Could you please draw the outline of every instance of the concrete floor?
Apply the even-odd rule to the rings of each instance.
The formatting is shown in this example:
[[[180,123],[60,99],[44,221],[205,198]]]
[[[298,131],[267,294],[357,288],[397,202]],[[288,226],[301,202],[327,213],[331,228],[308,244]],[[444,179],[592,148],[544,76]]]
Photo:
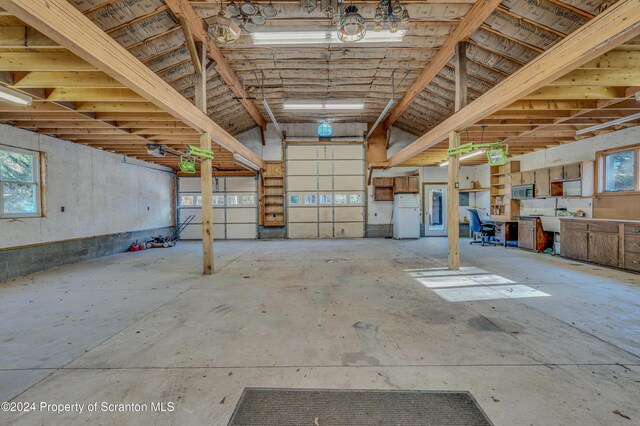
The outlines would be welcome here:
[[[11,280],[0,286],[0,401],[63,403],[175,403],[174,412],[118,413],[110,412],[57,414],[44,411],[0,414],[0,423],[31,424],[226,424],[244,387],[266,387],[470,390],[495,425],[640,425],[640,276],[513,249],[461,245],[463,265],[478,267],[500,277],[484,275],[486,285],[473,288],[490,292],[501,277],[545,293],[550,296],[449,302],[418,280],[423,269],[446,265],[446,239],[435,238],[401,242],[381,239],[293,241],[216,242],[216,276],[201,277],[200,244],[183,242],[174,248],[123,254],[63,267]],[[460,275],[460,283],[468,286],[468,279]]]

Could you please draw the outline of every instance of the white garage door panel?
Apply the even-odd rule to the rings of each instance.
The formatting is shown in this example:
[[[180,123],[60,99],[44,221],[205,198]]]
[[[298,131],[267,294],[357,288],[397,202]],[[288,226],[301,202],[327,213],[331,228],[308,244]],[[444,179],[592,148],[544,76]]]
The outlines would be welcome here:
[[[334,220],[337,222],[348,222],[363,221],[363,214],[364,210],[363,207],[336,207],[334,211]]]
[[[364,186],[364,176],[340,176],[338,179],[337,176],[334,180],[334,191],[362,191]]]
[[[246,205],[242,207],[228,205],[217,207],[213,207],[214,239],[252,239],[257,238],[257,205]],[[231,202],[244,202],[242,195],[252,195],[254,200],[257,200],[257,180],[253,177],[222,177],[214,180],[214,197],[219,196],[226,203],[228,197],[239,200]],[[185,207],[180,207],[180,216],[182,221],[191,214],[195,216],[192,224],[187,227],[181,236],[182,239],[194,239],[199,240],[203,237],[201,232],[202,212],[202,207]],[[180,192],[179,200],[184,195],[192,196],[194,200],[200,196],[200,178],[179,178]]]
[[[288,192],[301,191],[309,191],[317,189],[317,178],[314,176],[292,176],[288,178],[287,184],[287,188]]]
[[[295,222],[317,222],[318,220],[317,209],[314,207],[291,207],[289,210],[289,217],[290,221]]]
[[[331,207],[322,207],[318,209],[319,215],[319,221],[322,222],[333,222],[333,208]]]
[[[254,224],[227,224],[227,239],[256,239],[256,228]]]
[[[293,235],[291,238],[318,238],[318,225],[315,223],[289,223],[288,227],[290,236]]]
[[[318,164],[318,174],[322,176],[333,175],[333,162],[331,161],[319,161]]]
[[[287,146],[287,184],[287,203],[291,200],[291,195],[296,195],[295,199],[311,202],[303,197],[311,192],[317,195],[315,203],[302,206],[287,204],[288,238],[341,238],[364,237],[364,208],[353,195],[363,194],[365,182],[364,175],[364,152],[363,145],[333,145],[299,146]],[[302,158],[310,160],[305,162]],[[338,200],[336,205],[336,195]]]
[[[287,149],[288,151],[287,155],[289,160],[304,159],[309,159],[314,160],[317,158],[316,147],[315,145],[313,146],[289,146]]]
[[[361,238],[363,235],[363,222],[354,222],[352,223],[334,223],[334,232],[335,238]]]
[[[320,176],[316,179],[318,179],[318,187],[320,191],[331,191],[333,188],[333,176]]]
[[[287,173],[291,176],[316,174],[318,165],[317,161],[290,161],[287,165]]]
[[[189,224],[185,229],[181,235],[181,239],[190,240],[202,240],[202,224]],[[225,229],[224,225],[214,225],[214,240],[221,239],[225,239]]]
[[[226,192],[253,192],[257,191],[256,186],[256,179],[252,177],[240,177],[236,178],[226,178]]]
[[[334,146],[333,159],[337,160],[346,159],[363,159],[363,151],[362,146],[358,145],[343,145],[341,146]]]
[[[324,239],[333,238],[334,236],[334,227],[333,223],[321,223],[320,222],[319,227],[320,238],[326,238]]]
[[[256,212],[254,208],[228,208],[226,214],[226,223],[255,223],[256,219],[255,216]]]
[[[334,175],[349,175],[360,174],[358,173],[362,168],[362,159],[358,160],[340,160],[334,161]]]

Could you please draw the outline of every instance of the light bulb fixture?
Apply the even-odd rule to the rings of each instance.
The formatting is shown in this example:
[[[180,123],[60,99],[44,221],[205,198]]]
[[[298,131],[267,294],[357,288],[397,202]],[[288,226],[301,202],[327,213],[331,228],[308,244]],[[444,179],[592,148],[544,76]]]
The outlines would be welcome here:
[[[358,8],[352,4],[344,8],[344,12],[340,17],[337,32],[338,39],[343,42],[350,43],[358,42],[364,38],[366,33],[366,24],[365,20],[358,12]]]
[[[397,0],[381,0],[375,11],[374,20],[375,24],[373,30],[375,32],[382,31],[383,27],[388,27],[391,33],[398,31],[398,24],[407,24],[411,20],[406,6]]]
[[[6,101],[15,104],[23,106],[30,106],[32,103],[32,98],[22,93],[17,91],[0,85],[0,100]]]
[[[487,151],[485,150],[477,150],[459,157],[459,161],[462,161],[467,159],[472,158],[485,153]],[[443,162],[438,165],[442,167],[449,165],[448,164],[450,163],[447,161]]]
[[[230,19],[226,17],[222,9],[222,0],[220,3],[220,10],[218,14],[205,19],[205,22],[208,26],[208,33],[216,43],[224,45],[233,43],[239,38],[241,31],[238,25]]]
[[[255,164],[241,155],[242,154],[234,153],[233,156],[235,161],[240,164],[250,169],[255,171],[259,171],[260,167]]]
[[[277,17],[277,10],[270,0],[270,3],[262,8],[258,3],[253,3],[249,0],[246,0],[240,5],[233,1],[228,4],[226,9],[228,14],[231,16],[231,21],[235,23],[235,25],[249,33],[253,33],[260,27],[266,24],[267,19]]]

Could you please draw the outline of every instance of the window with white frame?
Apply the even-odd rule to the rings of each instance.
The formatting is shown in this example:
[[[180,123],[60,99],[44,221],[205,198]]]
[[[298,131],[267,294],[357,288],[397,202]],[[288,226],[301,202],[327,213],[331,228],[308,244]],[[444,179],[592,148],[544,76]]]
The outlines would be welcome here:
[[[316,194],[305,194],[304,197],[304,204],[307,205],[316,205],[317,203],[317,198]]]
[[[212,198],[212,202],[213,206],[220,207],[225,205],[225,199],[224,195],[218,195],[214,194]]]
[[[194,205],[194,199],[195,199],[194,195],[181,195],[180,200],[180,205],[186,207],[193,207]]]
[[[39,168],[40,154],[36,152],[0,146],[0,217],[31,216],[40,216],[41,212],[40,199],[40,172]]]
[[[347,195],[345,194],[334,194],[334,204],[339,205],[347,204]]]
[[[349,204],[354,205],[359,205],[363,204],[363,197],[361,193],[356,193],[352,194],[349,194]]]
[[[320,194],[319,199],[319,204],[324,205],[331,205],[332,203],[332,195],[330,194]]]
[[[598,193],[609,195],[640,192],[640,145],[636,145],[601,151],[596,153],[599,184],[598,185]]]
[[[253,194],[245,194],[241,196],[241,205],[246,206],[255,206],[255,195]]]
[[[302,199],[301,195],[297,194],[290,194],[289,197],[289,204],[292,205],[298,205],[302,204]]]

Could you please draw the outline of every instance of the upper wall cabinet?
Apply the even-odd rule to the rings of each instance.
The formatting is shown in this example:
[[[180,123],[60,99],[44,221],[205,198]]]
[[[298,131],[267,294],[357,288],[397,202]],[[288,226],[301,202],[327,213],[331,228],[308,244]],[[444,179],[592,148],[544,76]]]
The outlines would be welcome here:
[[[549,197],[551,193],[550,192],[550,172],[549,168],[534,170],[534,192],[536,198]]]
[[[533,170],[529,170],[531,171],[527,171],[521,172],[521,184],[524,185],[531,185],[535,183],[535,171]]]
[[[582,172],[583,162],[579,163],[576,163],[559,166],[555,166],[550,168],[550,181],[555,182],[573,180],[577,180],[582,179]],[[592,164],[594,162],[586,162]]]

